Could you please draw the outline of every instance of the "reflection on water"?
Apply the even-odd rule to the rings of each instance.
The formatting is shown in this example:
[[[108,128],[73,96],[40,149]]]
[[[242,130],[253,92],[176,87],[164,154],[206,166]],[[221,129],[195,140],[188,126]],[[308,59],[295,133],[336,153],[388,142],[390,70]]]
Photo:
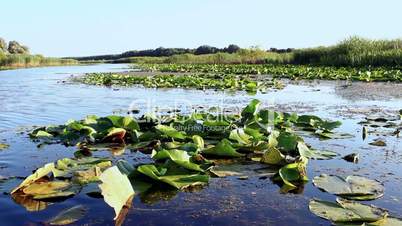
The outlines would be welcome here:
[[[363,110],[379,109],[394,112],[402,107],[402,89],[397,85],[359,83],[345,87],[343,83],[329,82],[297,84],[290,84],[283,90],[250,96],[243,92],[231,93],[208,91],[173,89],[109,88],[63,83],[71,74],[106,71],[124,71],[127,65],[106,65],[99,65],[24,69],[5,71],[0,71],[0,140],[10,145],[9,149],[0,152],[0,176],[25,176],[31,173],[33,169],[61,158],[82,154],[74,147],[67,148],[61,145],[50,145],[38,147],[27,138],[26,134],[20,134],[18,128],[36,125],[61,124],[71,118],[80,119],[89,114],[108,115],[114,112],[126,113],[131,104],[142,113],[147,110],[150,102],[159,108],[178,108],[183,112],[188,112],[192,107],[205,109],[209,106],[233,107],[246,105],[252,98],[259,98],[265,106],[281,110],[316,114],[323,117],[342,120],[343,124],[339,131],[350,133],[356,136],[350,139],[321,141],[316,138],[306,138],[306,142],[317,148],[335,151],[339,153],[340,157],[329,161],[311,161],[308,168],[309,178],[324,173],[344,175],[357,174],[379,180],[385,184],[386,192],[383,198],[371,203],[387,208],[395,215],[402,205],[398,197],[402,197],[400,186],[402,175],[400,168],[402,161],[401,143],[400,138],[386,137],[387,147],[373,147],[367,144],[377,137],[371,134],[365,141],[361,141],[361,126],[357,123],[363,118]],[[321,192],[309,183],[297,194],[281,194],[278,187],[265,177],[251,176],[246,180],[239,180],[235,177],[211,179],[210,185],[202,189],[182,192],[156,187],[133,200],[133,206],[127,214],[125,225],[137,224],[153,225],[329,225],[329,223],[312,215],[307,208],[308,200],[313,197],[333,199],[331,195]],[[0,195],[0,225],[36,225],[47,220],[62,210],[78,204],[85,204],[89,209],[86,218],[78,223],[92,225],[113,225],[114,211],[96,196],[94,190],[87,190],[74,197],[63,202],[51,203],[35,203],[30,200],[14,200],[7,194]],[[133,164],[150,161],[149,156],[136,152],[124,147],[114,147],[112,152],[105,151],[106,147],[91,147],[99,149],[93,155],[111,157],[115,160],[123,158]],[[355,165],[339,158],[352,152],[359,152],[361,161]],[[344,119],[339,110],[351,107],[362,111],[349,111],[351,117]],[[26,209],[42,211],[30,212]]]

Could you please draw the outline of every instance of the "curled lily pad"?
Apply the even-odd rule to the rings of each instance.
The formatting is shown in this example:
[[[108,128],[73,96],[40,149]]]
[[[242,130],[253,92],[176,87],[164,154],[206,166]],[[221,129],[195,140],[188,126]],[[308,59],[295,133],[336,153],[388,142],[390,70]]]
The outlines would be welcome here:
[[[246,134],[244,130],[242,129],[236,129],[232,131],[231,130],[229,137],[229,139],[234,140],[241,144],[246,145],[250,144],[251,142],[252,137],[250,135]]]
[[[117,219],[121,211],[128,201],[130,203],[135,193],[129,179],[128,179],[127,175],[121,173],[117,166],[114,166],[104,171],[101,175],[99,179],[103,182],[99,186],[102,192],[105,202],[111,206],[114,210],[116,215],[115,220]]]
[[[172,150],[161,150],[157,152],[152,155],[152,158],[157,160],[164,159],[169,159],[176,163],[177,164],[187,169],[201,172],[205,172],[204,171],[199,165],[194,163],[190,161],[190,157],[186,151],[174,149],[170,149]]]
[[[164,168],[158,168],[154,165],[142,165],[137,168],[138,172],[143,174],[154,180],[162,182],[170,185],[178,189],[183,189],[190,186],[203,185],[207,184],[209,180],[209,176],[196,173],[190,173],[185,171],[171,170]]]
[[[318,176],[313,179],[313,184],[317,187],[325,191],[342,197],[347,199],[358,200],[371,200],[376,199],[383,196],[384,191],[384,187],[377,181],[369,179],[364,177],[358,176],[349,176],[345,178],[339,176],[323,174]]]
[[[275,147],[271,147],[273,148],[270,148],[266,151],[264,153],[261,159],[261,162],[266,163],[272,165],[283,165],[286,163],[285,158],[285,156]]]
[[[337,203],[330,202],[313,199],[309,204],[309,208],[311,212],[320,217],[331,221],[335,223],[354,223],[352,222],[369,223],[376,222],[382,220],[386,218],[388,214],[387,211],[374,206],[364,205],[356,202],[348,201],[341,199],[337,199]]]
[[[212,155],[226,157],[241,157],[245,155],[243,154],[242,154],[236,151],[237,150],[233,148],[232,144],[229,140],[225,139],[221,140],[216,146],[208,149],[203,150],[203,153],[208,155]]]
[[[293,190],[297,188],[297,183],[303,183],[307,181],[308,181],[306,170],[306,167],[308,160],[304,158],[301,159],[301,160],[294,163],[288,164],[279,169],[278,175],[279,177],[283,182],[284,184],[281,189],[283,192],[287,192]]]
[[[31,175],[26,178],[19,186],[14,189],[11,193],[14,193],[20,189],[25,187],[29,185],[43,177],[49,174],[53,171],[55,167],[53,163],[49,163],[44,166],[40,168],[39,168]]]
[[[87,208],[82,205],[78,205],[71,208],[66,209],[62,211],[54,217],[47,221],[46,223],[50,225],[66,225],[71,224],[79,220],[84,217],[87,211]]]
[[[169,126],[158,124],[160,125],[155,126],[155,128],[163,134],[169,137],[179,139],[184,139],[186,138],[186,134],[184,132],[176,130],[175,128]]]
[[[298,150],[300,154],[300,156],[302,156],[306,158],[311,159],[324,160],[331,159],[337,156],[338,155],[336,152],[328,151],[324,151],[316,150],[308,148],[306,144],[304,142],[300,142],[300,140],[297,145]]]
[[[107,131],[107,135],[103,138],[104,141],[120,143],[124,143],[124,138],[126,134],[126,130],[122,128],[111,128]]]
[[[33,183],[26,187],[22,190],[25,195],[32,196],[33,199],[39,200],[59,198],[64,198],[69,197],[74,195],[79,191],[79,187],[75,186],[69,182],[65,181],[48,181],[44,182],[37,182]]]

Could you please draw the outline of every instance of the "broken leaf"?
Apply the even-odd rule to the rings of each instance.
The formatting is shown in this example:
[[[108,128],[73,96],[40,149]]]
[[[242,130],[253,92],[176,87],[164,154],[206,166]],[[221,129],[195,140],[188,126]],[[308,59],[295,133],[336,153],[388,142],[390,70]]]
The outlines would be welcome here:
[[[99,178],[103,182],[99,186],[102,192],[105,202],[109,205],[114,209],[116,215],[115,220],[117,219],[122,209],[126,204],[128,200],[131,200],[135,193],[129,179],[126,175],[122,174],[117,166],[113,166],[103,172]]]

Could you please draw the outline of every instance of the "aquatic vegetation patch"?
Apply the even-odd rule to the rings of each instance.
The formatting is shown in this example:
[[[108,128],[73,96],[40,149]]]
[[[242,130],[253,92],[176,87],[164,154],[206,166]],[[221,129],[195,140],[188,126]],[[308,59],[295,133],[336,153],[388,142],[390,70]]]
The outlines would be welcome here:
[[[298,65],[258,64],[141,64],[133,66],[137,69],[139,67],[145,71],[175,72],[200,73],[234,74],[241,75],[271,75],[275,78],[286,78],[295,80],[304,79],[344,80],[349,80],[364,81],[368,82],[373,81],[391,81],[402,82],[402,70],[399,68],[373,67],[342,67],[320,66]]]
[[[290,192],[298,189],[308,182],[307,168],[309,160],[325,160],[339,156],[335,152],[315,149],[306,144],[301,134],[324,139],[339,138],[335,129],[340,126],[340,122],[326,120],[313,115],[301,115],[278,112],[258,108],[262,104],[257,100],[252,100],[240,113],[224,115],[217,113],[196,112],[186,115],[179,114],[158,116],[150,114],[134,117],[112,115],[104,117],[89,116],[81,120],[71,120],[63,125],[40,127],[30,133],[31,140],[48,144],[59,143],[80,148],[81,152],[95,152],[97,146],[117,145],[149,155],[151,162],[145,163],[130,163],[124,160],[119,160],[113,164],[109,159],[91,157],[84,155],[73,159],[65,158],[39,168],[11,192],[15,201],[34,211],[46,208],[49,199],[64,199],[76,195],[83,188],[95,184],[99,185],[99,192],[107,204],[114,208],[116,222],[122,222],[135,196],[144,194],[153,187],[182,191],[207,186],[211,177],[236,177],[243,180],[255,176],[269,178],[280,187],[281,192]],[[363,200],[379,198],[383,195],[383,187],[374,181],[361,177],[336,178],[328,176],[324,178],[315,178],[314,182],[317,187],[344,198]],[[36,208],[32,208],[34,200]]]
[[[265,92],[269,89],[281,89],[285,86],[280,81],[273,79],[257,80],[259,79],[249,76],[244,76],[220,74],[194,74],[178,75],[172,74],[168,75],[166,74],[143,76],[145,75],[125,74],[103,73],[90,73],[82,77],[78,77],[73,79],[75,81],[91,85],[116,86],[126,86],[141,85],[148,88],[181,88],[205,90],[207,89],[224,90],[243,90],[249,92],[256,92],[258,91]]]
[[[265,92],[268,88],[280,89],[284,86],[279,80],[272,79],[261,81],[255,78],[248,76],[244,76],[224,74],[191,74],[181,75],[169,74],[151,75],[143,76],[145,75],[126,74],[104,73],[91,73],[81,77],[76,78],[73,80],[86,84],[92,85],[115,86],[126,86],[141,85],[148,88],[189,88],[203,90],[209,89],[224,90],[242,90],[252,92],[260,91]]]

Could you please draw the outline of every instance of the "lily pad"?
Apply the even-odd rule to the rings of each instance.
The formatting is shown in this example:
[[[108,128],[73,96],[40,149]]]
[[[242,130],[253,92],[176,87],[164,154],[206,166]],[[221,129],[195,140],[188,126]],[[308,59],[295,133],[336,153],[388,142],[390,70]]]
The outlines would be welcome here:
[[[50,225],[66,225],[74,223],[84,217],[87,211],[87,208],[82,205],[78,205],[71,208],[66,209],[62,211],[54,217],[47,221],[46,223]]]
[[[232,144],[229,140],[225,139],[221,140],[216,146],[208,149],[203,150],[203,153],[208,155],[212,155],[226,157],[241,157],[245,155],[243,154],[242,154],[236,151],[237,150],[233,148]]]
[[[386,210],[373,206],[365,205],[355,202],[337,199],[337,203],[330,202],[314,199],[310,201],[309,206],[311,212],[320,217],[331,221],[335,223],[341,223],[358,222],[363,223],[365,222],[370,223],[382,220],[386,218],[388,214]]]
[[[174,171],[169,172],[169,170],[165,168],[158,168],[154,165],[142,165],[137,168],[137,171],[147,176],[152,179],[168,184],[178,189],[183,189],[192,186],[200,185],[204,185],[208,183],[209,179],[208,175],[202,175],[198,173],[195,174],[183,171],[180,172]]]
[[[253,176],[259,176],[257,177],[265,176],[269,177],[274,176],[277,172],[278,170],[274,168],[266,167],[268,166],[258,163],[248,163],[237,162],[233,163],[225,164],[220,164],[215,166],[210,169],[210,172],[219,177],[235,176],[239,177],[246,176],[250,177]]]
[[[272,165],[283,165],[286,163],[285,158],[285,156],[275,147],[271,147],[273,148],[270,148],[266,151],[264,153],[261,159],[261,162],[264,163]]]
[[[186,151],[174,149],[170,149],[172,150],[161,150],[157,152],[155,152],[152,156],[153,159],[158,160],[165,159],[169,159],[176,163],[177,164],[187,169],[201,172],[205,172],[204,171],[199,165],[194,163],[190,161],[190,157]]]
[[[53,163],[49,163],[44,166],[40,168],[39,168],[31,175],[26,178],[19,186],[14,189],[11,193],[14,193],[20,189],[25,187],[29,185],[43,177],[51,173],[54,169],[55,168]]]
[[[179,139],[181,140],[186,138],[186,134],[184,132],[176,130],[175,128],[169,126],[158,124],[160,125],[155,126],[155,128],[163,134],[167,136],[172,138]]]
[[[364,177],[358,176],[349,176],[345,178],[345,179],[339,176],[323,174],[318,176],[313,179],[313,184],[317,187],[329,193],[334,194],[347,199],[358,200],[371,200],[379,198],[383,196],[384,191],[384,187],[379,182]]]
[[[377,140],[373,140],[375,141],[369,143],[370,145],[377,146],[386,146],[386,145],[385,141],[378,139]]]
[[[119,216],[120,212],[126,204],[126,203],[131,201],[135,193],[128,177],[124,174],[122,174],[117,166],[114,166],[104,171],[101,175],[99,179],[103,182],[99,186],[102,192],[105,202],[109,205],[114,209],[116,215],[114,219],[116,220]]]
[[[316,150],[308,148],[306,144],[303,142],[298,142],[298,143],[297,147],[300,154],[300,156],[302,156],[309,159],[326,160],[331,159],[337,156],[338,155],[336,152],[328,151],[324,151]]]
[[[281,168],[280,169],[278,173],[280,179],[282,180],[284,184],[281,189],[283,192],[287,192],[293,190],[297,188],[297,184],[295,183],[303,183],[307,181],[308,181],[306,170],[307,160],[302,158],[300,161],[286,165]]]

